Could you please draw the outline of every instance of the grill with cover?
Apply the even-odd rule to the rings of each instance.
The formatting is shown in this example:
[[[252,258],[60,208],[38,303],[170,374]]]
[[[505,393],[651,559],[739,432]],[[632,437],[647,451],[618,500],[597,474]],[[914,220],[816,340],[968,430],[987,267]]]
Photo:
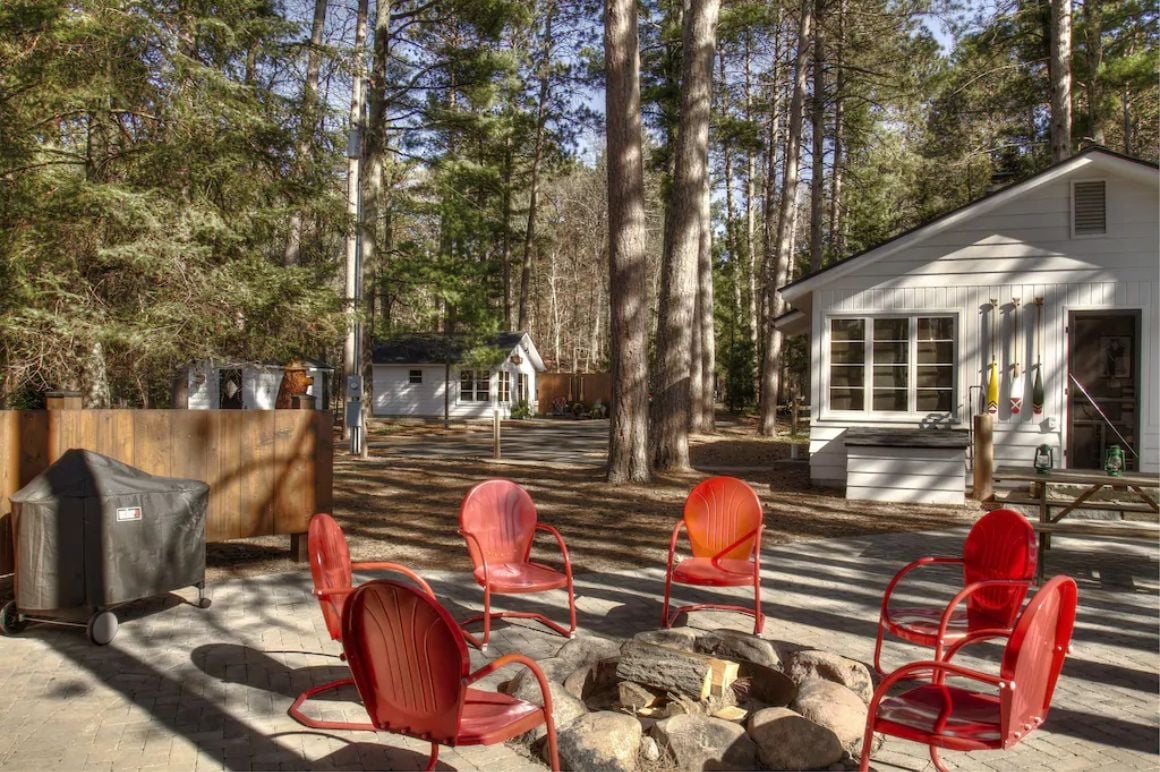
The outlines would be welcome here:
[[[165,594],[180,587],[197,586],[201,608],[209,605],[202,596],[205,572],[205,521],[209,487],[200,481],[154,476],[116,460],[91,451],[72,449],[12,497],[15,553],[15,600],[4,606],[0,621],[6,633],[15,633],[26,619],[75,625],[79,610],[88,610],[87,632],[94,643],[107,644],[117,632],[117,618],[108,608],[127,602]]]

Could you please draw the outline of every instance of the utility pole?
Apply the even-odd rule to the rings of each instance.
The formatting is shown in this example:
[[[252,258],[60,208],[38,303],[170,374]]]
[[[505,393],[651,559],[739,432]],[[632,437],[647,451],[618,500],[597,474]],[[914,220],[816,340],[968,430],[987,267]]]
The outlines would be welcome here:
[[[361,252],[359,240],[361,211],[360,202],[360,162],[362,151],[363,90],[365,75],[365,45],[367,29],[368,0],[359,0],[356,22],[352,90],[349,119],[347,190],[347,213],[356,225],[347,235],[345,241],[345,265],[346,269],[344,293],[345,307],[350,317],[343,349],[343,365],[346,387],[346,414],[344,424],[344,439],[350,439],[352,453],[359,453],[362,447],[361,410],[362,386],[361,367],[357,360],[360,350],[359,342],[360,330],[356,321],[361,275]]]

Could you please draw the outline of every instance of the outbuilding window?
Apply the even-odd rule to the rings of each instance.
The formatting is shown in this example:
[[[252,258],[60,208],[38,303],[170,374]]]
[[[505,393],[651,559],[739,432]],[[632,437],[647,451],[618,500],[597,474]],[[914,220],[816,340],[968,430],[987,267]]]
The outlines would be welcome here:
[[[421,369],[414,369],[409,371],[409,384],[422,384],[422,375],[423,373]]]
[[[489,389],[490,373],[485,370],[461,370],[461,381],[460,400],[471,402],[487,402],[490,398]]]
[[[1094,181],[1077,181],[1072,184],[1072,236],[1080,236],[1101,235],[1106,233],[1106,182],[1102,180]]]
[[[499,373],[499,379],[498,383],[499,391],[499,402],[503,403],[507,403],[511,401],[510,392],[510,373],[502,370]]]
[[[949,413],[954,406],[955,362],[955,318],[951,316],[880,316],[830,319],[828,404],[831,411],[890,413]]]

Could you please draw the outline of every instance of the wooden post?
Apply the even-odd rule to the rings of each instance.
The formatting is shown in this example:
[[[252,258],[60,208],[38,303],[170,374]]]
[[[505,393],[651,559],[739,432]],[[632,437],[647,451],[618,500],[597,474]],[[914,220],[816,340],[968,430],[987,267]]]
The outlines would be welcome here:
[[[46,408],[49,410],[71,410],[83,408],[83,402],[81,392],[75,391],[51,391],[46,393]]]
[[[308,533],[290,533],[290,545],[291,559],[295,562],[303,563],[308,561]],[[303,393],[291,396],[293,409],[302,410],[313,410],[315,406],[315,396]]]
[[[993,417],[989,413],[974,416],[974,463],[973,498],[982,501],[988,501],[993,499],[994,454],[993,441]]]
[[[497,460],[501,459],[501,422],[499,409],[494,409],[493,414],[493,458]]]

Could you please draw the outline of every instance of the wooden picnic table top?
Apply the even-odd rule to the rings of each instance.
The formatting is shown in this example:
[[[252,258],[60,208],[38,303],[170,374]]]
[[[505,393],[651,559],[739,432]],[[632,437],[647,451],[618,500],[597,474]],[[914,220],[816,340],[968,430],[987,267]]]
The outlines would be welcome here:
[[[1040,482],[1077,485],[1100,485],[1154,487],[1160,486],[1160,475],[1134,472],[1126,472],[1119,476],[1112,476],[1098,470],[1052,469],[1046,474],[1037,473],[1033,468],[1015,467],[998,467],[993,475],[996,480]]]

